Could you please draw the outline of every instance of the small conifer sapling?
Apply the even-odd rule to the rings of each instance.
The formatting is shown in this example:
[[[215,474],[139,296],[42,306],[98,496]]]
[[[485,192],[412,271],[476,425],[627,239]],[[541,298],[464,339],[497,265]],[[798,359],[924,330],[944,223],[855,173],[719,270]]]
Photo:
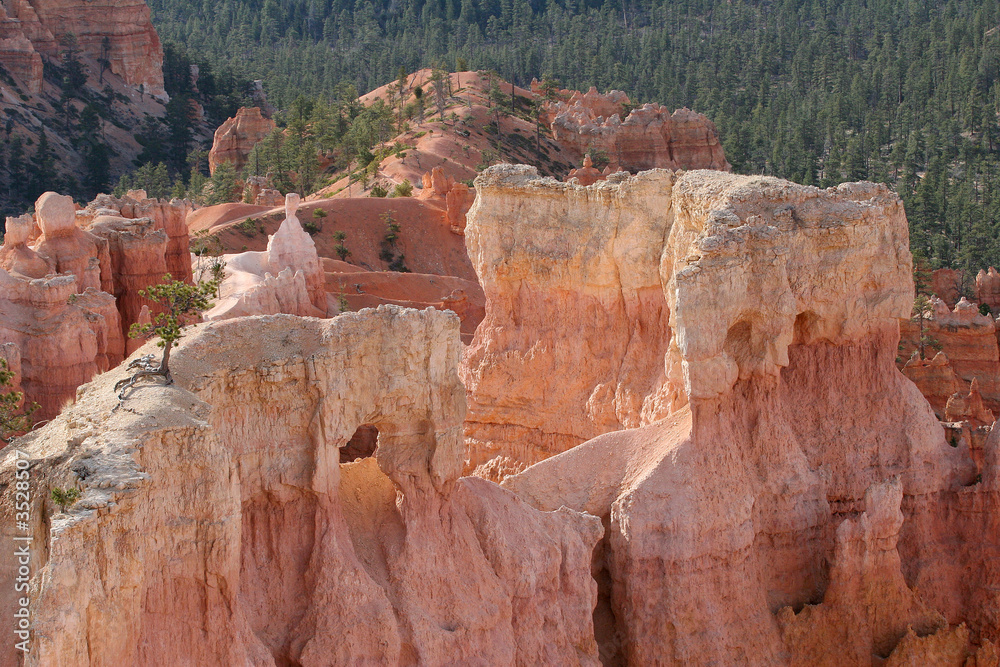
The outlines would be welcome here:
[[[210,308],[212,304],[211,297],[217,292],[218,284],[216,279],[200,282],[194,285],[174,280],[170,274],[166,274],[161,283],[140,291],[141,295],[163,307],[163,312],[157,313],[152,322],[145,324],[134,323],[129,332],[130,338],[159,337],[157,345],[163,349],[160,363],[155,365],[143,359],[133,361],[129,367],[137,370],[133,375],[118,382],[114,387],[123,401],[125,392],[139,381],[146,378],[162,377],[167,385],[172,383],[169,366],[171,349],[181,337],[183,328],[194,321],[200,313]]]

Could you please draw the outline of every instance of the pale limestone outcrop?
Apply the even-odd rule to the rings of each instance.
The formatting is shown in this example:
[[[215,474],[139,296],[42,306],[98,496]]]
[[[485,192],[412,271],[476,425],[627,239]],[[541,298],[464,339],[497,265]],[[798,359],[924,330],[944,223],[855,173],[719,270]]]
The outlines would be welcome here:
[[[18,445],[32,461],[34,642],[29,664],[116,665],[276,665],[383,664],[598,665],[591,615],[598,591],[590,573],[592,548],[603,532],[597,519],[567,509],[541,513],[494,484],[473,478],[461,479],[464,393],[457,374],[461,348],[458,318],[450,313],[383,307],[324,320],[277,315],[199,324],[182,339],[171,360],[175,386],[147,386],[134,390],[120,407],[112,388],[124,368],[100,377],[81,391],[78,403]],[[340,465],[338,451],[364,423],[379,429],[375,456]],[[83,497],[67,514],[55,514],[43,505],[46,487],[79,486]],[[0,597],[10,607],[16,559],[9,550],[0,557]],[[0,509],[5,540],[14,532],[12,484],[7,483]],[[15,452],[3,451],[0,478],[8,482],[15,471]],[[0,653],[0,666],[16,664],[16,654],[10,642]]]
[[[546,456],[569,428],[620,429],[592,420],[587,385],[618,398],[622,387],[649,387],[626,405],[637,427],[598,436],[506,479],[502,484],[541,510],[567,507],[601,516],[608,532],[594,556],[599,595],[594,625],[605,664],[793,665],[793,653],[836,636],[831,660],[843,665],[876,649],[883,659],[906,634],[905,620],[927,630],[968,624],[967,653],[998,638],[999,579],[988,561],[997,548],[997,437],[985,444],[981,464],[962,443],[951,446],[928,403],[895,366],[899,319],[908,317],[913,293],[906,221],[898,198],[882,186],[853,183],[822,191],[773,179],[700,171],[678,175],[654,171],[585,188],[538,179],[530,168],[495,167],[481,176],[466,238],[487,295],[487,315],[467,356],[463,376],[470,391],[469,456],[473,464],[487,457],[509,471],[511,459]],[[605,337],[619,341],[612,347],[650,355],[635,366],[601,352]],[[637,285],[662,299],[655,308],[626,310]],[[637,313],[658,312],[656,336]],[[820,605],[799,620],[793,610]],[[514,378],[505,394],[499,378]],[[801,624],[802,635],[781,631]]]
[[[478,197],[467,218],[466,245],[489,304],[463,364],[463,380],[471,395],[467,427],[470,467],[481,465],[500,454],[528,465],[607,431],[649,423],[668,414],[670,406],[664,363],[669,338],[668,313],[658,265],[668,227],[672,173],[651,171],[626,180],[603,181],[587,189],[536,177],[533,168],[506,166],[491,169],[477,180]]]
[[[301,271],[304,275],[311,300],[314,306],[320,309],[326,308],[325,275],[313,239],[302,227],[297,215],[300,198],[298,194],[290,193],[285,197],[285,209],[286,217],[274,235],[269,237],[266,251],[269,269],[274,273],[278,273],[286,269],[290,269],[295,272]]]
[[[325,275],[312,238],[302,228],[296,214],[300,196],[293,193],[286,196],[286,217],[275,234],[269,237],[266,251],[249,251],[223,257],[226,265],[225,276],[219,290],[219,298],[213,308],[205,313],[205,320],[217,320],[256,314],[275,314],[279,313],[321,317],[327,315],[327,300],[325,286]]]
[[[213,144],[208,157],[210,170],[212,174],[224,162],[230,162],[238,173],[246,163],[247,158],[255,145],[269,135],[276,127],[275,121],[263,116],[260,107],[242,107],[237,112],[236,116],[228,119],[215,131]]]
[[[705,399],[728,392],[736,380],[759,374],[775,376],[787,362],[787,346],[797,337],[838,342],[855,337],[909,304],[908,254],[902,254],[896,241],[905,225],[901,203],[885,189],[860,184],[826,192],[771,179],[727,176],[699,170],[676,178],[671,172],[654,170],[631,177],[621,174],[587,188],[540,179],[530,167],[496,167],[477,180],[478,197],[466,233],[469,252],[490,306],[466,357],[463,379],[470,392],[469,455],[472,468],[499,454],[530,464],[604,432],[651,423],[684,404],[688,395]],[[840,299],[857,275],[867,275],[880,300]],[[839,275],[828,277],[831,261],[821,254],[829,247],[849,248],[838,261]]]
[[[31,279],[42,278],[54,271],[54,267],[44,258],[28,246],[30,235],[34,226],[34,220],[29,214],[15,218],[7,217],[3,243],[0,247],[0,267],[15,276]]]

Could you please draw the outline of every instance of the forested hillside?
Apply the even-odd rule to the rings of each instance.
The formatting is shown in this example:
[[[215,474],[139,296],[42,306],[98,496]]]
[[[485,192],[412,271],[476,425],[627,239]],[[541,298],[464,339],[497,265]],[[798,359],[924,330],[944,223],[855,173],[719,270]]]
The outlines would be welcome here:
[[[913,230],[913,249],[934,264],[975,268],[1000,261],[997,224],[1000,219],[1000,81],[1000,11],[996,0],[953,0],[944,4],[927,0],[791,0],[759,3],[730,0],[570,0],[564,3],[539,0],[395,0],[388,2],[338,0],[153,0],[154,20],[164,38],[182,41],[191,51],[264,81],[272,100],[283,106],[300,93],[329,94],[343,80],[364,91],[393,79],[401,66],[410,71],[437,63],[453,69],[460,58],[472,68],[491,68],[521,84],[548,73],[572,88],[622,88],[638,102],[655,101],[674,107],[687,106],[710,116],[719,126],[729,158],[737,172],[770,174],[825,186],[846,180],[869,179],[892,183],[905,199]]]

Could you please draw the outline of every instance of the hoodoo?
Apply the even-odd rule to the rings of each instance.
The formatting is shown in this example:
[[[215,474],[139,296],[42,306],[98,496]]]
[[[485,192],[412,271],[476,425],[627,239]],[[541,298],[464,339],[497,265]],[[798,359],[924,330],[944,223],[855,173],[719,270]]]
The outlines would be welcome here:
[[[996,469],[995,437],[979,467],[966,447],[951,447],[925,398],[894,366],[900,319],[908,317],[913,289],[905,218],[898,198],[882,186],[855,183],[824,191],[773,179],[700,171],[681,174],[650,172],[585,188],[538,178],[530,167],[496,167],[483,174],[466,233],[487,297],[487,315],[466,358],[464,377],[470,390],[469,459],[488,472],[509,471],[567,449],[503,483],[540,509],[567,507],[601,516],[608,531],[595,560],[601,591],[595,630],[608,664],[867,664],[868,655],[890,656],[911,629],[916,634],[893,664],[925,664],[937,645],[947,644],[964,659],[997,639],[993,574],[986,563],[995,545]],[[505,391],[499,377],[522,379]],[[577,443],[601,430],[615,432]]]

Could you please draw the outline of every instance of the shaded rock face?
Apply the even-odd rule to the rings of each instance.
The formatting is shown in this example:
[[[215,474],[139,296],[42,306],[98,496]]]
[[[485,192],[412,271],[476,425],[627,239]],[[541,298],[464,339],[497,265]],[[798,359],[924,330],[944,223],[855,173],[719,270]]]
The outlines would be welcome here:
[[[8,0],[0,9],[0,64],[24,81],[30,92],[38,93],[42,80],[42,57],[57,58],[61,47],[60,40],[70,34],[75,35],[80,48],[96,59],[107,57],[112,72],[121,76],[125,83],[142,89],[145,93],[165,99],[162,69],[163,55],[161,43],[151,21],[149,8],[143,0]]]
[[[164,252],[163,261],[168,272],[177,280],[188,282],[192,280],[192,271],[189,232],[186,223],[187,216],[193,211],[194,206],[191,201],[183,199],[162,200],[147,197],[144,190],[133,190],[120,198],[104,194],[100,195],[83,210],[77,213],[77,223],[85,226],[91,224],[100,215],[115,215],[128,219],[147,219],[152,221],[154,229],[162,231],[166,236],[167,243]]]
[[[209,154],[209,170],[214,174],[216,168],[224,162],[230,162],[237,171],[241,170],[246,163],[246,159],[255,145],[262,140],[276,128],[274,121],[263,116],[259,107],[244,107],[239,109],[236,116],[229,119],[215,131],[213,144]]]
[[[517,458],[499,423],[490,424],[481,416],[518,416],[509,432],[550,434],[587,419],[582,397],[596,367],[617,386],[636,382],[637,372],[595,353],[602,336],[644,332],[634,317],[602,314],[590,295],[599,286],[614,296],[604,303],[625,303],[639,268],[655,273],[662,297],[663,335],[649,340],[660,357],[648,397],[663,396],[659,421],[635,412],[640,427],[606,433],[507,478],[502,484],[539,509],[566,507],[601,516],[608,530],[594,557],[599,594],[595,623],[604,664],[735,665],[822,665],[928,664],[944,650],[964,661],[980,652],[986,661],[998,636],[997,572],[989,563],[997,547],[997,436],[992,433],[978,464],[966,445],[950,446],[935,415],[916,387],[895,368],[900,319],[908,317],[913,293],[906,221],[898,198],[882,186],[852,183],[824,191],[771,179],[698,171],[678,176],[659,171],[584,189],[536,179],[529,168],[497,168],[485,172],[466,235],[487,294],[487,317],[468,356],[470,457],[482,454],[476,435],[488,435],[495,452]],[[521,377],[534,366],[546,369],[533,377],[562,379],[565,420],[555,408],[522,420],[512,397],[499,392],[490,372]],[[500,213],[520,196],[525,224],[499,231]],[[520,322],[564,327],[561,346],[545,332],[532,339]],[[548,400],[561,387],[543,380],[522,404]],[[649,259],[613,260],[631,248],[648,249],[659,238]],[[653,227],[643,245],[628,241],[638,221]],[[581,358],[564,361],[571,347],[580,350]],[[498,336],[501,317],[512,331]],[[658,215],[641,214],[640,205],[649,205]],[[573,283],[584,287],[560,296]]]
[[[124,354],[124,343],[114,297],[91,287],[78,294],[75,276],[68,275],[35,280],[17,279],[0,268],[0,343],[12,343],[19,350],[21,362],[21,386],[27,401],[39,403],[38,419],[51,419],[74,398],[78,386],[90,380],[95,373],[107,370],[121,362]]]
[[[633,173],[654,168],[677,169],[710,169],[730,171],[731,167],[725,157],[717,128],[706,116],[684,108],[671,112],[658,104],[647,104],[632,110],[628,97],[620,91],[611,91],[605,96],[592,89],[585,94],[575,93],[570,98],[546,103],[546,112],[556,142],[575,151],[581,157],[593,150],[603,151],[610,161],[611,171],[625,170]],[[598,179],[589,177],[580,181],[583,186]]]
[[[573,511],[539,512],[489,481],[461,478],[464,393],[457,374],[461,345],[455,315],[387,306],[326,320],[273,315],[199,325],[184,338],[171,359],[176,386],[148,386],[134,391],[119,410],[112,386],[125,371],[107,373],[82,390],[78,403],[18,446],[33,462],[33,629],[32,664],[117,665],[203,664],[208,665],[451,664],[598,665],[591,615],[598,591],[590,573],[592,548],[603,533],[598,519]],[[378,428],[375,456],[340,465],[340,450],[363,423]],[[43,508],[43,488],[79,485],[83,498],[65,515]],[[5,513],[12,511],[16,452],[8,447],[0,465]],[[15,558],[0,555],[3,605],[13,605]],[[16,651],[9,645],[0,652],[0,665],[17,665]],[[4,514],[5,538],[10,539],[14,517]]]
[[[900,360],[908,359],[902,371],[917,383],[940,417],[944,417],[941,395],[946,403],[951,394],[944,395],[947,389],[952,386],[948,371],[940,366],[946,365],[958,380],[958,386],[951,390],[968,394],[972,381],[977,381],[984,405],[995,413],[1000,412],[1000,347],[997,340],[997,323],[989,316],[979,314],[978,307],[962,297],[952,310],[942,301],[935,298],[933,316],[924,319],[923,334],[927,341],[924,347],[924,357],[933,357],[931,361],[920,358],[918,347],[921,333],[919,323],[908,319],[901,322],[901,343],[899,348]]]

